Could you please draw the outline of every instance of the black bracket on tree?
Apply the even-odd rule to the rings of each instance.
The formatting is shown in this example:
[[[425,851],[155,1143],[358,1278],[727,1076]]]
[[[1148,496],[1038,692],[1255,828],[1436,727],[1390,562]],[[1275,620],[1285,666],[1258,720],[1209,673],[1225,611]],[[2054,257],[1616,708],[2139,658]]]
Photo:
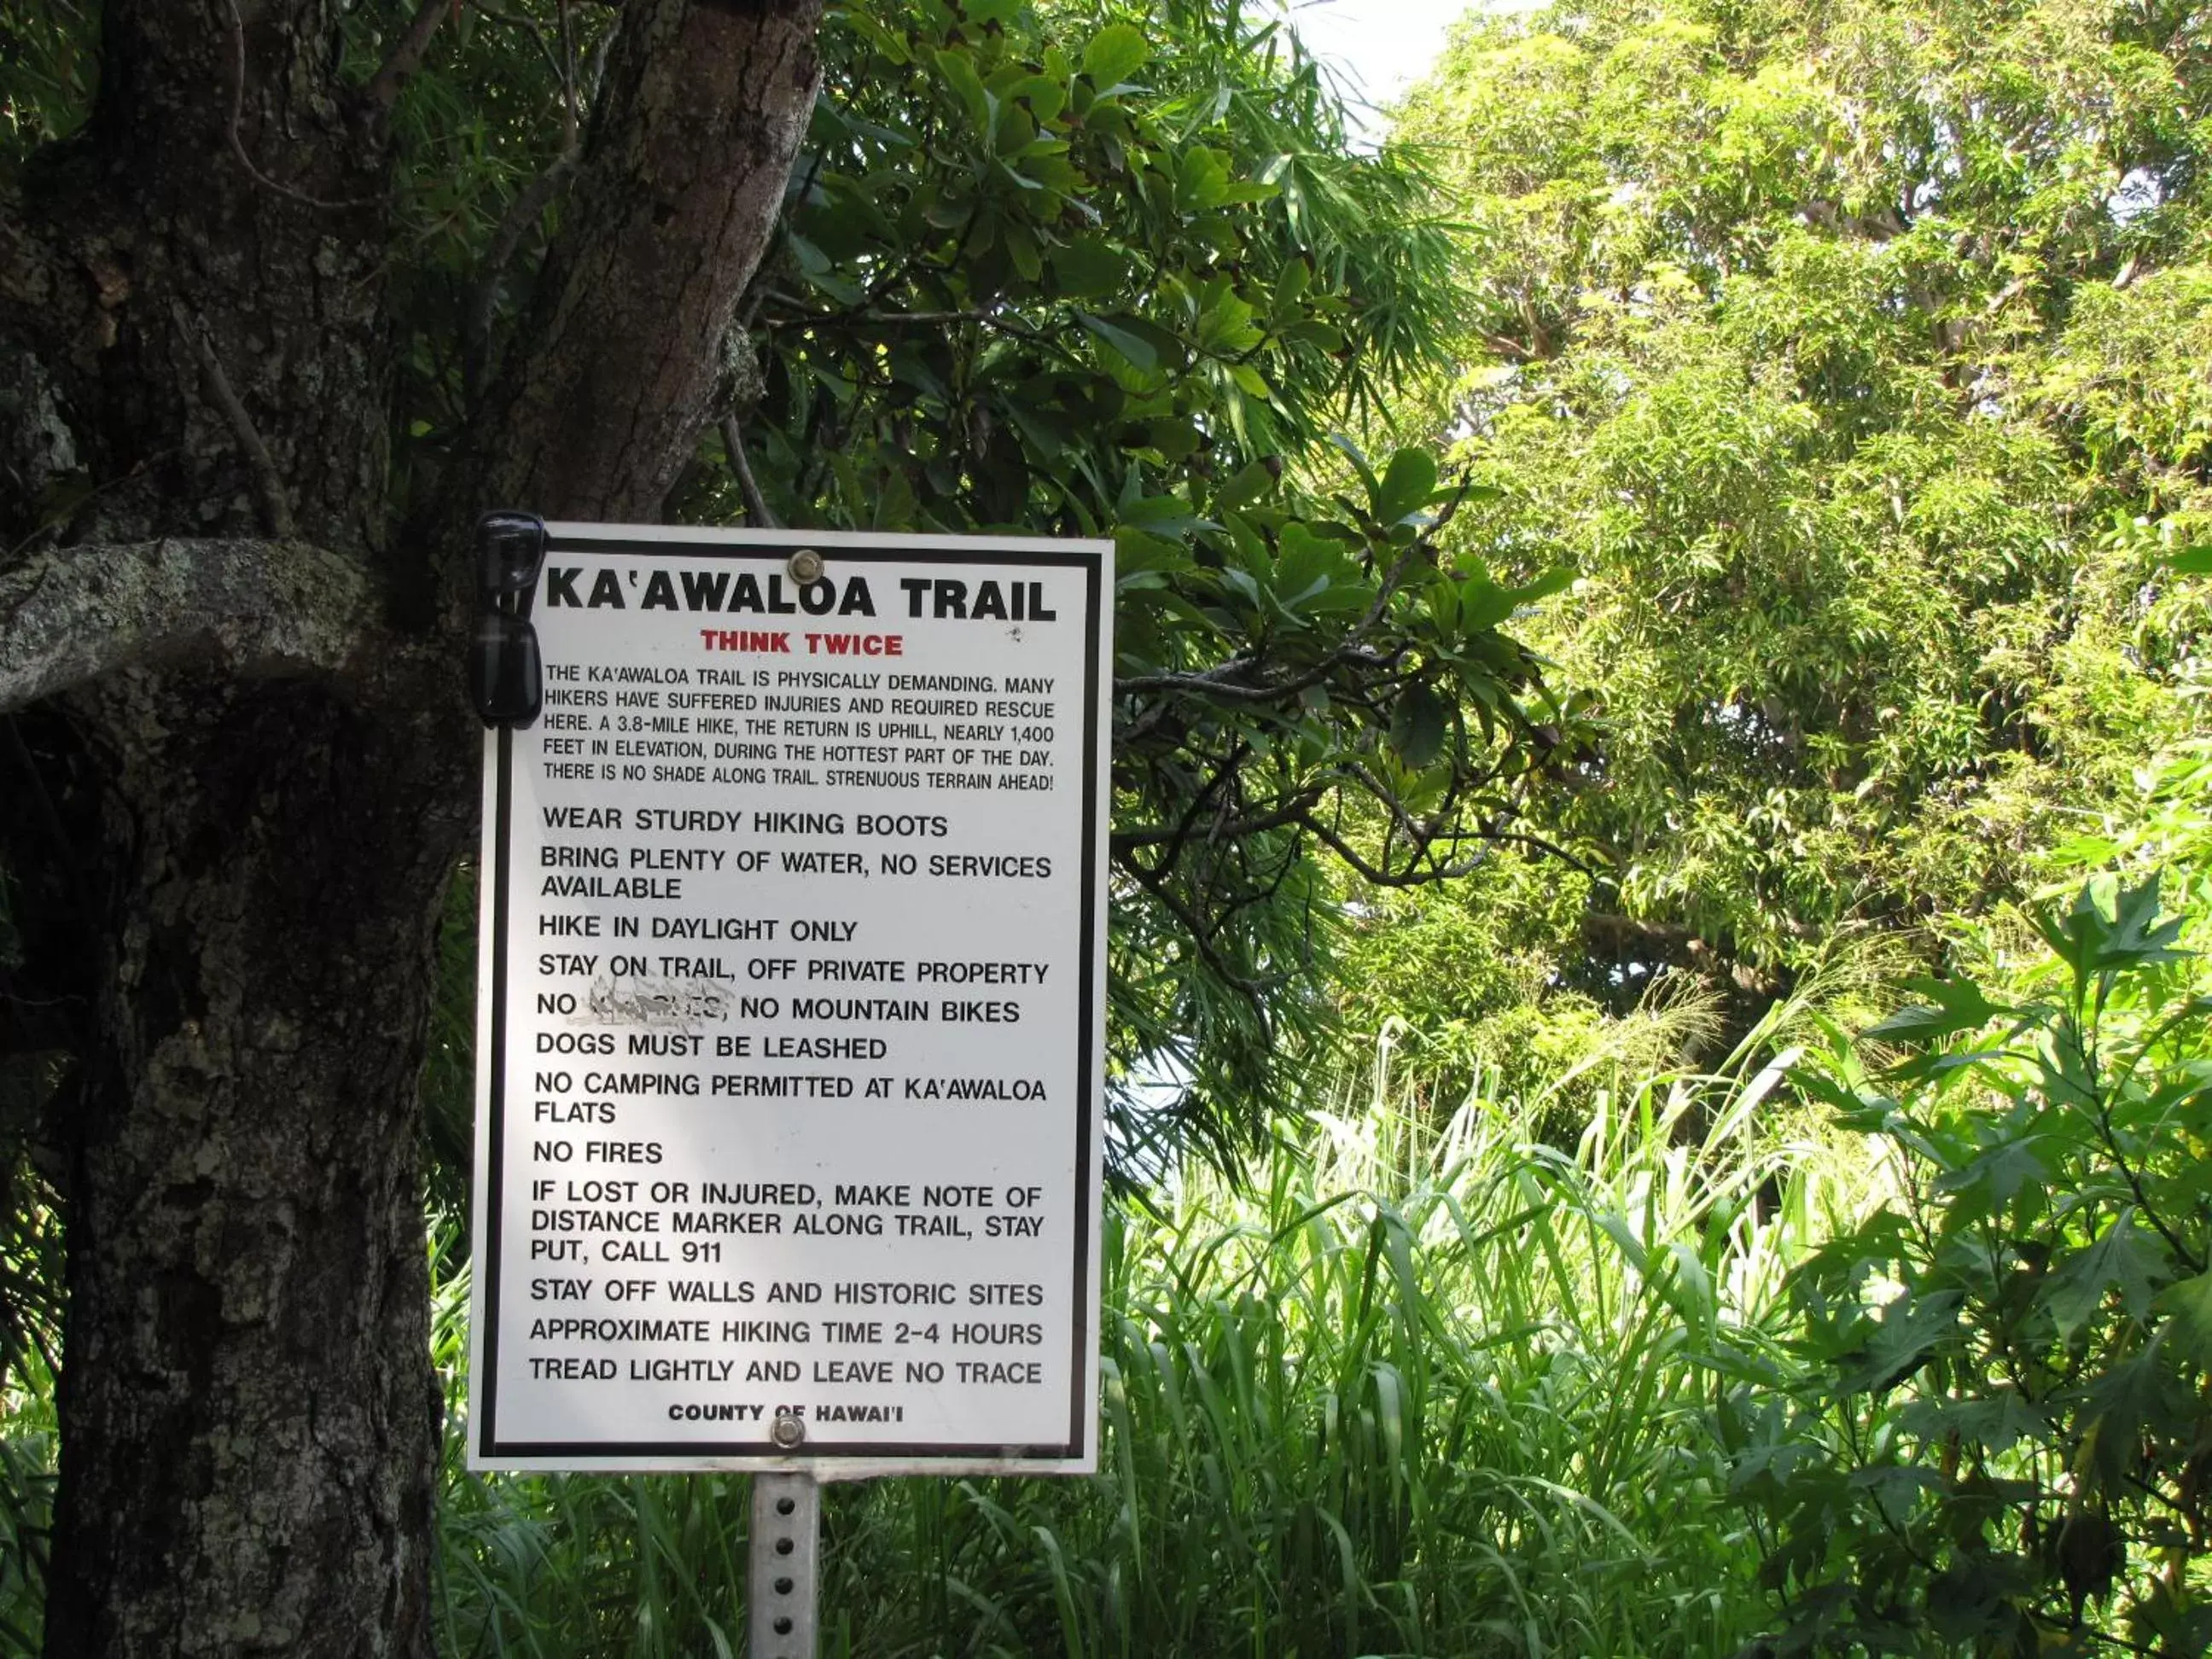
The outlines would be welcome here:
[[[537,720],[542,706],[543,677],[539,645],[530,615],[548,541],[544,521],[532,514],[494,511],[481,517],[477,528],[478,621],[470,662],[471,688],[474,706],[487,725],[527,728]]]

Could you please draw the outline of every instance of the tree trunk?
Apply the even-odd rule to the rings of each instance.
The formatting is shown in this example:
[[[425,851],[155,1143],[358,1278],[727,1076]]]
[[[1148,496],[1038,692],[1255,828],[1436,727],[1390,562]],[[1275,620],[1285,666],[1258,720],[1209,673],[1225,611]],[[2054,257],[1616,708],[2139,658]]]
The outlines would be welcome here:
[[[0,812],[0,854],[69,865],[73,880],[25,886],[64,908],[25,930],[40,940],[90,934],[92,1018],[71,1123],[61,1475],[46,1641],[56,1659],[181,1655],[427,1655],[439,1405],[428,1361],[416,1097],[441,892],[475,824],[478,731],[460,696],[471,614],[467,526],[493,506],[566,516],[655,516],[710,410],[724,336],[769,234],[814,94],[819,0],[629,0],[556,245],[477,419],[425,501],[390,500],[389,147],[381,102],[400,63],[362,85],[339,82],[341,8],[328,0],[109,0],[97,110],[86,132],[26,172],[27,196],[0,202],[0,474],[27,487],[0,504],[0,549],[40,541],[29,489],[79,471],[93,487],[58,544],[0,568],[0,711],[42,702],[41,729],[70,734],[40,769],[73,834],[31,854],[32,830]],[[436,0],[406,33],[419,49],[447,7]]]
[[[71,1213],[60,1501],[46,1650],[58,1655],[414,1655],[429,1651],[428,1559],[439,1403],[427,1363],[427,1283],[413,1103],[430,986],[437,902],[465,828],[469,755],[453,731],[361,708],[330,688],[177,677],[106,687],[97,696],[108,764],[101,850],[111,887],[98,1076],[79,1133]]]

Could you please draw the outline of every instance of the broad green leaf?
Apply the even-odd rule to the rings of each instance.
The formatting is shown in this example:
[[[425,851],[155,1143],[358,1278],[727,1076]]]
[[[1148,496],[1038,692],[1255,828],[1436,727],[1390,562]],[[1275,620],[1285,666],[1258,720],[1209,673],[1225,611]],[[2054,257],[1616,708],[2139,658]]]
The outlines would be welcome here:
[[[1003,240],[1010,258],[1024,281],[1035,283],[1042,276],[1043,260],[1036,238],[1025,225],[1010,222],[1003,227]]]
[[[1279,337],[1285,343],[1310,345],[1324,352],[1334,354],[1343,351],[1347,340],[1340,329],[1316,319],[1294,323],[1283,330]]]
[[[1180,463],[1197,451],[1204,441],[1205,434],[1187,417],[1175,416],[1152,420],[1145,423],[1147,445],[1170,464]]]
[[[1126,256],[1097,234],[1085,233],[1052,252],[1049,261],[1061,294],[1074,298],[1095,298],[1115,292],[1124,280],[1127,269]]]
[[[1862,1036],[1874,1041],[1902,1040],[1922,1043],[1964,1031],[1977,1030],[1994,1019],[2014,1011],[2005,1006],[1990,1001],[1972,981],[1962,979],[1942,980],[1922,978],[1908,981],[1906,988],[1929,999],[1929,1002],[1906,1006],[1866,1030]]]
[[[1379,499],[1382,487],[1364,453],[1351,438],[1341,433],[1330,433],[1328,442],[1346,458],[1366,490],[1370,507]]]
[[[1262,334],[1254,321],[1254,309],[1224,285],[1200,314],[1196,329],[1196,342],[1202,349],[1223,355],[1243,353],[1260,342]]]
[[[1505,590],[1516,609],[1521,605],[1532,604],[1571,587],[1577,577],[1572,567],[1559,566],[1545,571],[1529,581]]]
[[[1138,525],[1124,523],[1116,526],[1112,533],[1115,546],[1115,572],[1118,582],[1145,573],[1187,571],[1193,567],[1188,551],[1181,542]]]
[[[1209,522],[1196,516],[1187,501],[1178,495],[1135,496],[1120,504],[1118,511],[1121,523],[1138,525],[1161,535],[1178,535],[1192,530],[1213,527]]]
[[[2084,884],[2064,910],[2039,913],[2037,927],[2054,951],[2075,969],[2078,984],[2092,975],[2126,969],[2138,969],[2180,960],[2187,954],[2172,948],[2182,925],[2179,917],[2160,921],[2160,875],[2154,872],[2139,884],[2112,888],[2112,914],[2107,917],[2100,901],[2097,881]]]
[[[2136,1229],[2134,1210],[2123,1210],[2103,1235],[2090,1245],[2069,1255],[2052,1273],[2039,1298],[2052,1316],[2062,1338],[2069,1341],[2098,1312],[2108,1291],[2118,1290],[2123,1309],[2131,1318],[2142,1319],[2148,1313],[2153,1297],[2153,1280],[2165,1263],[2165,1253],[2159,1241]]]
[[[1067,90],[1064,81],[1048,76],[1024,74],[1000,91],[1002,102],[1018,102],[1026,106],[1039,126],[1051,123],[1066,105]]]
[[[1899,1411],[1899,1423],[1908,1432],[1937,1444],[1953,1435],[2001,1453],[2024,1441],[2041,1440],[2051,1432],[2048,1417],[2011,1389],[2003,1389],[1984,1399],[1965,1399],[1940,1395],[1908,1401]],[[2027,1484],[2023,1492],[2031,1495],[2035,1488]]]
[[[1275,481],[1274,475],[1263,462],[1253,460],[1221,484],[1213,499],[1216,511],[1227,511],[1239,507],[1263,495]]]
[[[1111,322],[1091,313],[1080,311],[1076,313],[1079,322],[1135,368],[1146,373],[1159,367],[1160,356],[1153,344],[1121,322]]]
[[[1391,744],[1410,766],[1425,767],[1440,753],[1447,733],[1448,711],[1444,703],[1428,686],[1417,682],[1402,690],[1393,709],[1390,729]]]
[[[1513,592],[1492,582],[1486,574],[1470,579],[1461,585],[1459,611],[1460,630],[1468,635],[1492,629],[1510,617],[1515,606]]]
[[[1845,1394],[1886,1393],[1923,1366],[1939,1348],[1957,1335],[1963,1292],[1944,1290],[1918,1297],[1907,1291],[1887,1305],[1863,1348],[1845,1358],[1838,1386]]]
[[[1384,525],[1398,523],[1426,507],[1436,489],[1437,470],[1435,456],[1425,448],[1411,447],[1399,449],[1392,457],[1375,492],[1373,502],[1375,517]]]
[[[1130,23],[1115,22],[1099,31],[1085,48],[1082,62],[1083,71],[1102,94],[1127,82],[1127,77],[1150,58],[1151,48],[1143,32]]]
[[[2169,1285],[2157,1297],[2155,1305],[2172,1317],[2179,1346],[2199,1364],[2212,1370],[2212,1272],[2204,1272]]]
[[[1202,145],[1194,145],[1183,150],[1178,161],[1176,195],[1177,207],[1186,212],[1202,210],[1218,205],[1226,193],[1229,179],[1227,160],[1218,151]]]
[[[988,142],[994,127],[995,103],[978,76],[969,52],[962,49],[940,50],[934,57],[939,71],[961,103],[976,135]]]
[[[1278,555],[1267,580],[1270,591],[1285,612],[1291,615],[1319,614],[1363,607],[1368,600],[1357,568],[1334,541],[1316,534],[1302,523],[1285,524],[1280,533]]]
[[[1960,1224],[2005,1208],[2027,1187],[2047,1182],[2051,1170],[2038,1151],[2039,1137],[2004,1138],[1960,1168],[1942,1174],[1936,1182],[1936,1190],[1951,1195],[1952,1204],[1947,1218],[1952,1225]]]
[[[2161,919],[2161,872],[2153,872],[2142,883],[2118,889],[2113,924],[2095,963],[2099,967],[2144,966],[2181,961],[2189,953],[2172,948],[2185,924],[2179,915]]]
[[[2141,1461],[2145,1430],[2170,1431],[2182,1417],[2183,1394],[2171,1361],[2165,1357],[2162,1330],[2135,1353],[2106,1369],[2091,1382],[2077,1425],[2081,1438],[2074,1473],[2108,1492],[2120,1488]]]

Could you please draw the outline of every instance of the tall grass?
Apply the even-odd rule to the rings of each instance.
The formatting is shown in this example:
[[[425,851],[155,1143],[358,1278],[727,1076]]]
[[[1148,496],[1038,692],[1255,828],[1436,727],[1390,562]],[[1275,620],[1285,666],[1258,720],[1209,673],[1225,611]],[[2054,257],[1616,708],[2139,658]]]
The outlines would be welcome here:
[[[1451,1111],[1429,1110],[1386,1037],[1370,1073],[1329,1113],[1285,1134],[1239,1187],[1194,1171],[1146,1210],[1120,1212],[1107,1231],[1103,1466],[1086,1481],[910,1480],[832,1490],[825,1510],[825,1654],[1053,1656],[1091,1659],[1185,1655],[1725,1656],[1755,1632],[1757,1558],[1730,1504],[1707,1413],[1723,1379],[1772,1374],[1778,1285],[1832,1200],[1823,1158],[1758,1134],[1781,1064],[1715,1077],[1664,1076],[1596,1085],[1579,1138],[1564,1146],[1532,1138],[1544,1103],[1493,1098],[1481,1082]],[[451,1654],[707,1656],[740,1649],[746,1492],[738,1478],[476,1478],[459,1468],[457,1443],[447,1478],[440,1613]],[[439,1357],[459,1411],[462,1274],[441,1279]]]

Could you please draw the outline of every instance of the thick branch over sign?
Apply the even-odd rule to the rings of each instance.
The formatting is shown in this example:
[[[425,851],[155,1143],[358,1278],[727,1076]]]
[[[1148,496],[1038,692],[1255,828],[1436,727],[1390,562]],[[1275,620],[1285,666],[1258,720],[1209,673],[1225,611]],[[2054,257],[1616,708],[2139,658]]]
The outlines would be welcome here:
[[[142,543],[80,545],[45,553],[0,574],[0,713],[12,710],[121,669],[198,659],[241,674],[281,670],[337,672],[362,659],[377,615],[374,598],[359,568],[332,553],[299,541],[166,538]]]
[[[711,407],[720,368],[715,351],[700,348],[726,335],[783,199],[793,155],[811,112],[820,71],[813,41],[821,0],[761,0],[748,5],[701,4],[698,0],[635,0],[624,7],[599,108],[575,173],[564,223],[512,349],[474,426],[479,470],[461,480],[470,513],[493,501],[568,517],[650,520],[688,459]]]

